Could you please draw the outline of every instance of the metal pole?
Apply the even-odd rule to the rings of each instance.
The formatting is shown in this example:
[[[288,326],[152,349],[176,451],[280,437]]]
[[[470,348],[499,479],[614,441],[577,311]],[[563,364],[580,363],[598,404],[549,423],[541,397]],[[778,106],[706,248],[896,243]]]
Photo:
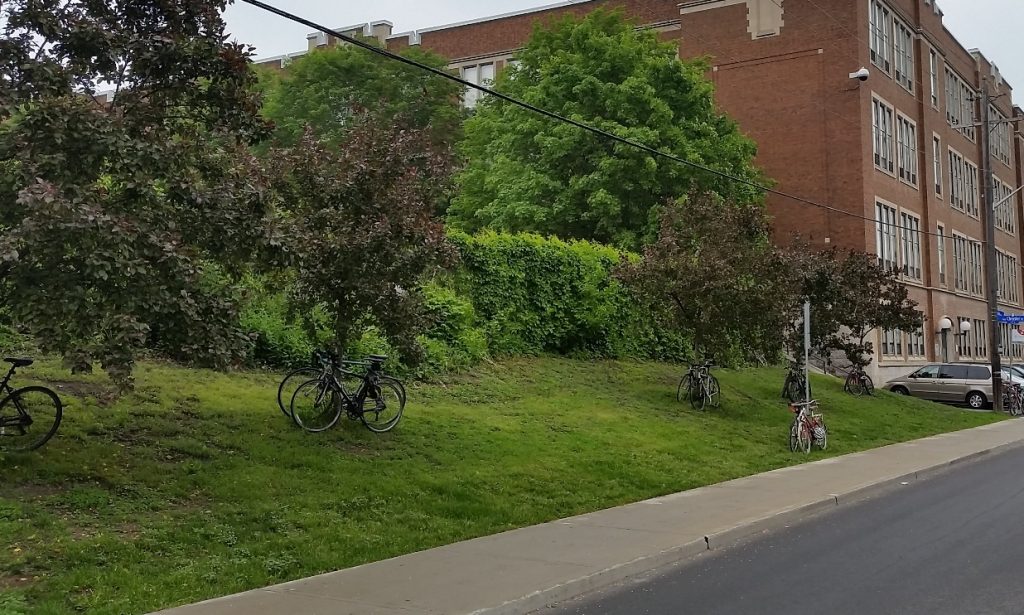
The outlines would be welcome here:
[[[809,350],[811,343],[811,325],[810,321],[811,307],[811,302],[806,302],[804,308],[804,349],[805,359],[804,363],[805,377],[805,401],[810,402],[811,400],[809,372]]]
[[[997,314],[998,310],[998,295],[997,252],[995,242],[995,216],[994,171],[991,159],[991,123],[989,83],[983,78],[981,106],[982,123],[981,132],[982,158],[985,171],[985,200],[986,270],[988,285],[989,337],[989,349],[992,377],[993,408],[997,412],[1003,412],[1002,393],[1001,358],[999,350],[1000,338]]]

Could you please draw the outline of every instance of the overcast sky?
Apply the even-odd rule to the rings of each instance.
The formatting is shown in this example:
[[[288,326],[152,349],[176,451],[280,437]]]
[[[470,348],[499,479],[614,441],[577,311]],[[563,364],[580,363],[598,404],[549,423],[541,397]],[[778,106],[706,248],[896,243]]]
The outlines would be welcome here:
[[[266,0],[329,27],[338,27],[378,20],[394,22],[396,33],[552,4],[553,0],[490,0],[475,2],[464,0],[367,0],[363,2],[340,2],[336,0]],[[968,49],[978,47],[991,60],[997,64],[1012,86],[1016,86],[1018,104],[1024,103],[1024,40],[1019,29],[1024,22],[1024,0],[938,0],[946,15],[945,24]],[[298,25],[238,2],[226,12],[231,33],[239,40],[256,46],[258,56],[267,57],[304,49],[309,28]]]

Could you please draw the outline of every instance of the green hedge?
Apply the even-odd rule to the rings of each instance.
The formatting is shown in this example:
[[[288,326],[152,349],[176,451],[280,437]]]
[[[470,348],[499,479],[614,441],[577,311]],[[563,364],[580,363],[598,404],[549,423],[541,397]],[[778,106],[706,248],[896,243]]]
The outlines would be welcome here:
[[[395,349],[371,326],[349,351],[352,357],[379,351],[395,358],[391,370],[424,379],[467,369],[490,356],[557,354],[597,358],[621,358],[682,360],[690,356],[691,345],[684,336],[659,329],[650,315],[611,274],[622,258],[639,258],[603,245],[582,241],[570,242],[528,234],[515,235],[487,232],[475,236],[454,232],[449,235],[461,255],[461,264],[452,272],[428,283],[421,289],[431,325],[418,339],[424,355],[416,366],[404,366]],[[254,363],[281,368],[305,363],[317,344],[288,312],[286,281],[254,281],[250,286],[250,300],[243,314],[242,325],[257,338]]]
[[[678,360],[689,356],[690,345],[682,336],[658,329],[651,317],[611,274],[622,258],[639,258],[603,245],[582,241],[569,242],[530,234],[509,234],[486,232],[475,236],[459,233],[450,234],[463,260],[454,278],[454,286],[458,293],[470,299],[485,332],[491,352],[500,355],[532,355],[551,353],[608,358],[650,358]]]

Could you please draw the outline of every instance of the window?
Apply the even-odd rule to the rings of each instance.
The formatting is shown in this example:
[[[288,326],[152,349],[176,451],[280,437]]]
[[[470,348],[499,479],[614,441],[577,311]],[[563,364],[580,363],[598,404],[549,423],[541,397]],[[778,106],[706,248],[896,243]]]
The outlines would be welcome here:
[[[899,269],[896,225],[897,215],[896,209],[882,203],[876,203],[876,240],[879,265],[887,269]]]
[[[941,139],[937,136],[933,136],[933,168],[935,193],[937,197],[941,198],[943,190],[942,158]]]
[[[957,336],[957,351],[960,356],[969,358],[973,357],[974,351],[973,336],[974,334],[973,327],[972,330],[965,334]],[[964,322],[971,323],[971,318],[961,317],[958,320],[958,326],[956,327],[956,331],[962,331],[962,323]],[[966,371],[966,366],[963,367]],[[966,378],[966,373],[964,377]]]
[[[974,356],[978,358],[987,357],[988,355],[987,323],[982,320],[974,319],[972,323],[972,335],[974,342]],[[990,376],[991,372],[986,369],[986,377]]]
[[[911,279],[920,281],[922,277],[922,266],[920,218],[907,213],[902,213],[900,218],[901,222],[901,235],[903,247],[903,275]]]
[[[938,224],[937,229],[937,251],[939,280],[940,284],[944,285],[947,283],[946,276],[947,272],[945,235],[944,234],[944,226]]]
[[[992,376],[991,368],[984,366],[976,366],[964,366],[966,372],[963,378],[970,380],[990,380]],[[985,355],[977,355],[980,358]]]
[[[973,240],[968,243],[970,274],[970,292],[975,295],[982,296],[984,292],[983,264],[982,247],[981,243]]]
[[[945,71],[946,114],[948,124],[957,129],[969,139],[973,141],[975,137],[975,130],[974,126],[975,120],[974,106],[975,96],[973,90],[947,65]]]
[[[954,284],[955,290],[962,292],[969,292],[970,287],[969,282],[968,250],[968,239],[961,235],[953,234],[954,261]]]
[[[918,163],[918,153],[917,146],[916,125],[908,119],[899,114],[897,118],[898,140],[898,160],[899,178],[904,181],[915,186],[917,185]]]
[[[990,106],[990,113],[993,124],[991,140],[991,146],[992,154],[1006,165],[1011,166],[1011,148],[1010,125],[1006,121],[1007,118],[994,106]]]
[[[891,65],[892,15],[889,9],[879,0],[872,0],[871,5],[869,30],[870,28],[870,56],[873,63],[887,73],[890,73]]]
[[[997,277],[999,285],[997,292],[998,298],[1003,301],[1014,303],[1019,303],[1019,291],[1017,287],[1018,275],[1018,266],[1016,257],[1002,252],[998,250],[996,259],[997,271]]]
[[[887,105],[876,98],[873,102],[874,163],[876,167],[889,173],[894,173],[894,163],[893,159],[894,141],[893,122],[894,112],[892,107]]]
[[[926,357],[925,337],[924,329],[923,326],[907,334],[907,347],[909,357],[918,358],[922,358]]]
[[[889,358],[903,358],[902,341],[902,332],[895,330],[887,330],[882,332],[881,338],[882,356]]]
[[[994,216],[995,227],[1013,236],[1016,231],[1016,206],[1015,199],[1010,197],[1014,191],[1012,187],[997,179],[995,180],[994,199],[993,204],[995,205]]]
[[[910,91],[914,91],[914,51],[913,44],[914,36],[910,29],[897,19],[894,22],[894,40],[895,70],[894,77],[898,83]]]
[[[949,179],[950,183],[949,198],[951,207],[959,210],[964,211],[965,207],[965,179],[966,171],[965,162],[962,156],[954,150],[950,149],[949,154]]]
[[[474,84],[488,87],[493,85],[495,77],[495,65],[491,63],[478,64],[480,65],[466,66],[462,67],[461,74],[462,78],[467,81]],[[482,95],[480,91],[473,88],[467,87],[464,96],[464,103],[465,107],[471,109],[475,107],[479,101]]]
[[[931,103],[932,107],[938,109],[939,105],[938,76],[938,57],[936,51],[930,48],[929,53],[930,75],[930,89]]]
[[[974,217],[979,217],[979,171],[977,166],[968,161],[964,160],[964,164],[966,169],[964,185],[964,209],[967,214]]]

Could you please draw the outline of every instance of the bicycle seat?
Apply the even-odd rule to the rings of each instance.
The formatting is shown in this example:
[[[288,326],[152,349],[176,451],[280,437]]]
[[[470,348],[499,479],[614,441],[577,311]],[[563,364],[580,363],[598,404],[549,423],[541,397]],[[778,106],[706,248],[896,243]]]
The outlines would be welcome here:
[[[31,359],[5,358],[4,361],[11,364],[15,368],[31,366],[35,362]]]
[[[383,363],[388,360],[388,356],[378,355],[370,355],[367,359],[368,361],[376,363]]]

